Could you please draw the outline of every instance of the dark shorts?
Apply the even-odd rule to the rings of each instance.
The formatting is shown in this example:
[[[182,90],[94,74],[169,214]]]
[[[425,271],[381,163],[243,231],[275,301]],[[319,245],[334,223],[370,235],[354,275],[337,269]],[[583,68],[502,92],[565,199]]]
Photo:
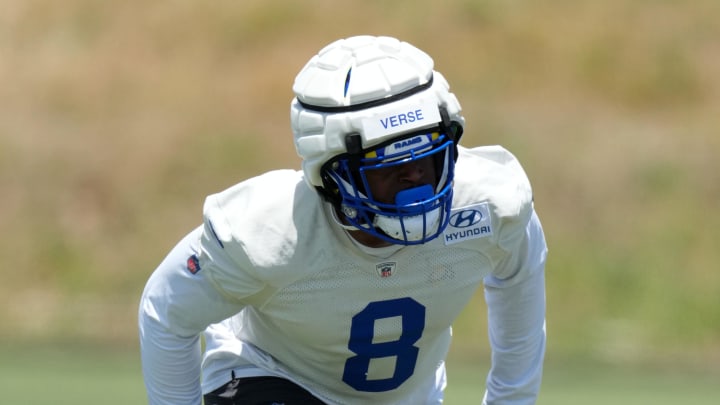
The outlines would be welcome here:
[[[208,394],[204,395],[204,405],[211,405],[326,405],[303,388],[290,381],[276,377],[247,377],[245,378],[235,378],[227,384]]]

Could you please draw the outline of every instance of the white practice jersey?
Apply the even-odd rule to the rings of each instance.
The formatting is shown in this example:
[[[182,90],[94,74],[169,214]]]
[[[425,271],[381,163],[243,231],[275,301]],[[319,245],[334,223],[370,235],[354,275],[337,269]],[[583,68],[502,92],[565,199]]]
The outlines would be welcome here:
[[[140,307],[140,333],[145,380],[151,404],[201,404],[199,336],[205,330],[207,349],[203,366],[202,391],[207,393],[228,382],[232,376],[274,375],[290,379],[330,404],[413,404],[440,403],[445,382],[444,363],[451,339],[451,324],[484,282],[493,357],[484,400],[489,404],[533,404],[539,389],[545,343],[544,268],[546,249],[541,227],[533,210],[531,189],[524,171],[512,155],[500,147],[461,148],[456,170],[452,215],[443,235],[426,244],[372,249],[360,246],[333,220],[330,206],[303,181],[302,172],[288,170],[274,171],[243,182],[206,200],[203,225],[191,233],[171,252],[148,281]]]

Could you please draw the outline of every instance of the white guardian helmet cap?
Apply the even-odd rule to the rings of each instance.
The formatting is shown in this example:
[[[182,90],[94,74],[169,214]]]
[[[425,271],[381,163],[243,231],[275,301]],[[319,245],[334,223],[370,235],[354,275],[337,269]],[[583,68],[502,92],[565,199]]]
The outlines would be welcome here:
[[[392,243],[405,245],[425,243],[440,235],[447,225],[452,201],[452,191],[457,144],[463,131],[464,121],[459,103],[441,74],[433,70],[434,63],[431,57],[414,46],[390,37],[358,36],[336,41],[324,48],[308,62],[296,77],[293,87],[295,97],[291,103],[291,122],[297,154],[301,157],[305,180],[335,206],[350,226]],[[373,198],[365,173],[369,171],[402,164],[431,156],[435,163],[437,177],[435,186],[423,185],[398,192],[393,203],[382,203]]]

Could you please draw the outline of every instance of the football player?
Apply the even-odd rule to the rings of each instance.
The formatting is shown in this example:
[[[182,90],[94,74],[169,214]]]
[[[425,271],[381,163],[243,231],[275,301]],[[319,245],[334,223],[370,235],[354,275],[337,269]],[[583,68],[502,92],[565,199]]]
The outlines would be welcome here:
[[[479,288],[484,288],[492,355],[483,404],[533,404],[539,392],[545,348],[545,302],[544,269],[547,249],[541,225],[534,210],[531,187],[525,173],[513,154],[498,146],[467,148],[459,144],[465,125],[460,104],[428,55],[410,44],[388,37],[359,36],[336,41],[311,58],[295,78],[290,113],[296,151],[302,159],[302,170],[277,170],[249,179],[205,199],[203,224],[188,234],[162,262],[147,282],[140,304],[139,327],[144,377],[150,404],[277,404],[441,404],[446,383],[445,362],[451,339],[451,325]],[[203,333],[206,350],[200,352]]]

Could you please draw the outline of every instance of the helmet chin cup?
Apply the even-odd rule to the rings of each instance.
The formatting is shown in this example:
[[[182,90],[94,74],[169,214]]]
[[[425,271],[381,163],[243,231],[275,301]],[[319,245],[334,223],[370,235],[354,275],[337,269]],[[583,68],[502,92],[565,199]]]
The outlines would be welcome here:
[[[420,186],[400,191],[396,194],[395,199],[396,204],[403,215],[391,216],[379,214],[374,217],[374,225],[393,239],[406,240],[413,242],[419,241],[432,235],[437,231],[440,216],[439,207],[435,208],[430,211],[425,212],[424,206],[424,202],[431,200],[434,195],[432,185],[426,184]]]
[[[442,207],[438,207],[430,211],[416,215],[393,217],[379,214],[374,217],[374,226],[381,230],[391,238],[408,242],[416,242],[425,241],[437,234],[438,228],[440,224],[441,211]]]

